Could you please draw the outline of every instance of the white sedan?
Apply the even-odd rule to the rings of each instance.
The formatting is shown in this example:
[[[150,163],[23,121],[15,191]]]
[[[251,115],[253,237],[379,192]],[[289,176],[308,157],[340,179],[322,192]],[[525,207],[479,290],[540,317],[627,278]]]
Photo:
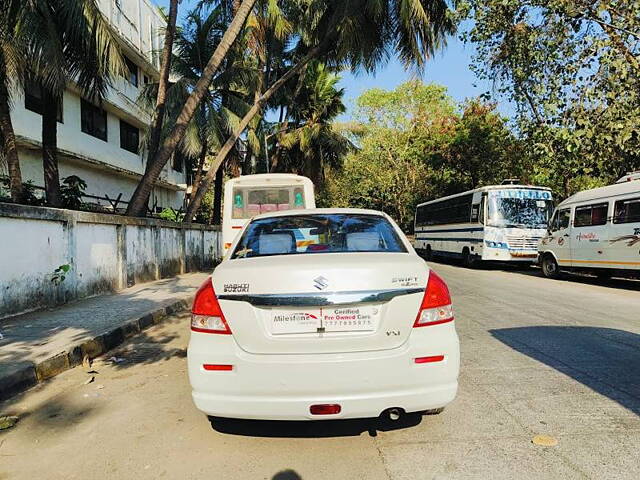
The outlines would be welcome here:
[[[455,398],[459,368],[459,344],[448,287],[416,253],[398,226],[383,212],[356,209],[317,209],[268,213],[253,218],[236,239],[225,258],[198,290],[192,309],[191,335],[188,351],[188,371],[195,405],[209,416],[251,419],[299,420],[376,417],[383,414],[395,418],[407,412],[438,412]]]

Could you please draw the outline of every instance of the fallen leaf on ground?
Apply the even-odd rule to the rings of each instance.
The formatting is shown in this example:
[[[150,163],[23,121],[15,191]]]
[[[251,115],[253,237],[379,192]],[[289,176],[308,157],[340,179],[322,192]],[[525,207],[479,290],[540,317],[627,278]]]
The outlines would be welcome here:
[[[95,379],[95,378],[96,377],[92,376],[90,377],[84,382],[82,383],[85,385],[92,383]]]
[[[533,437],[532,441],[535,445],[544,446],[555,446],[558,444],[558,440],[554,437],[547,435],[537,435]]]
[[[104,389],[104,385],[98,385],[97,384],[96,389]]]
[[[19,419],[17,416],[0,416],[0,430],[3,430],[11,428],[15,426]]]

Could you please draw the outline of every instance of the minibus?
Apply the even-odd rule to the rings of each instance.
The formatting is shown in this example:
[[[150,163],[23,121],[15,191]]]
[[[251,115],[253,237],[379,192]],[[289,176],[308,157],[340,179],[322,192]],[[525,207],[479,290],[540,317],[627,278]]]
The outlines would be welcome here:
[[[605,278],[614,275],[640,277],[640,172],[634,172],[624,176],[614,185],[579,192],[560,203],[555,210],[546,235],[541,239],[539,247],[539,260],[543,274],[550,278],[558,278],[563,270],[581,270]]]
[[[244,227],[252,217],[262,213],[287,210],[295,210],[315,207],[314,186],[309,178],[293,174],[277,173],[268,173],[242,176],[228,180],[225,184],[222,223],[222,231],[223,253],[225,254],[236,236]]]
[[[504,184],[483,187],[423,203],[417,206],[415,217],[415,248],[429,260],[435,255],[448,256],[455,256],[462,259],[465,266],[477,265],[482,261],[517,262],[534,263],[537,258],[539,241],[545,233],[553,208],[553,198],[549,188],[519,184],[516,180],[505,180]]]

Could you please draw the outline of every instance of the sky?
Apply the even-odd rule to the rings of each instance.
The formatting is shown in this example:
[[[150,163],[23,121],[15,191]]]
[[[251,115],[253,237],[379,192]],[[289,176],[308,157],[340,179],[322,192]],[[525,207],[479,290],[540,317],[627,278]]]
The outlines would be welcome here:
[[[461,102],[467,98],[474,97],[491,90],[492,86],[486,82],[479,81],[469,67],[474,53],[473,45],[465,44],[456,37],[450,37],[446,48],[436,53],[434,57],[427,62],[425,70],[421,78],[426,83],[434,82],[447,87],[449,93],[456,101]],[[370,88],[394,89],[398,85],[412,78],[412,72],[406,72],[401,64],[393,57],[386,65],[380,67],[375,74],[361,74],[355,75],[348,72],[342,72],[340,86],[345,89],[344,101],[348,111],[338,119],[344,121],[349,120],[357,97],[364,91]],[[511,117],[513,113],[512,107],[505,102],[498,102],[498,109],[504,116]],[[196,0],[183,0],[179,6],[182,14],[196,4]],[[155,4],[168,9],[168,0],[155,0]],[[461,26],[468,29],[469,24]]]
[[[449,95],[453,97],[456,101],[461,102],[468,98],[475,97],[493,88],[489,83],[479,81],[469,67],[474,53],[473,45],[467,44],[454,37],[448,40],[448,45],[444,50],[437,52],[433,58],[428,61],[421,79],[426,83],[436,83],[446,87]],[[382,67],[374,74],[366,74],[354,75],[349,72],[343,72],[340,87],[345,89],[345,104],[348,110],[343,119],[348,119],[355,104],[355,99],[366,90],[372,88],[393,89],[398,85],[413,78],[414,73],[405,71],[401,63],[396,59],[391,59],[388,64]],[[498,108],[505,116],[510,116],[511,110],[508,104],[499,104]]]

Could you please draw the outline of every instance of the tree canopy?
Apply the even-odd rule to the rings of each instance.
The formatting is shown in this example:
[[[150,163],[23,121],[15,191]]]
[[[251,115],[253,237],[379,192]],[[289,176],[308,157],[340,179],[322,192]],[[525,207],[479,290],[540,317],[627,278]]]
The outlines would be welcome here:
[[[629,170],[640,168],[640,0],[594,1],[590,0],[472,0],[460,4],[460,14],[473,20],[472,28],[463,35],[465,39],[475,44],[477,51],[473,67],[479,78],[493,81],[494,89],[487,95],[513,102],[516,107],[515,123],[519,134],[526,142],[528,152],[534,157],[535,181],[553,186],[559,194],[566,195],[586,187],[610,183]]]
[[[506,177],[521,176],[527,174],[525,158],[520,154],[520,143],[509,130],[505,119],[496,112],[494,104],[489,104],[477,99],[459,105],[447,94],[445,86],[426,84],[416,80],[399,85],[395,90],[370,89],[358,97],[354,124],[350,127],[358,150],[347,155],[341,169],[331,168],[321,200],[322,205],[361,207],[382,210],[394,217],[404,229],[410,231],[416,204],[431,199],[487,184],[499,182]]]

